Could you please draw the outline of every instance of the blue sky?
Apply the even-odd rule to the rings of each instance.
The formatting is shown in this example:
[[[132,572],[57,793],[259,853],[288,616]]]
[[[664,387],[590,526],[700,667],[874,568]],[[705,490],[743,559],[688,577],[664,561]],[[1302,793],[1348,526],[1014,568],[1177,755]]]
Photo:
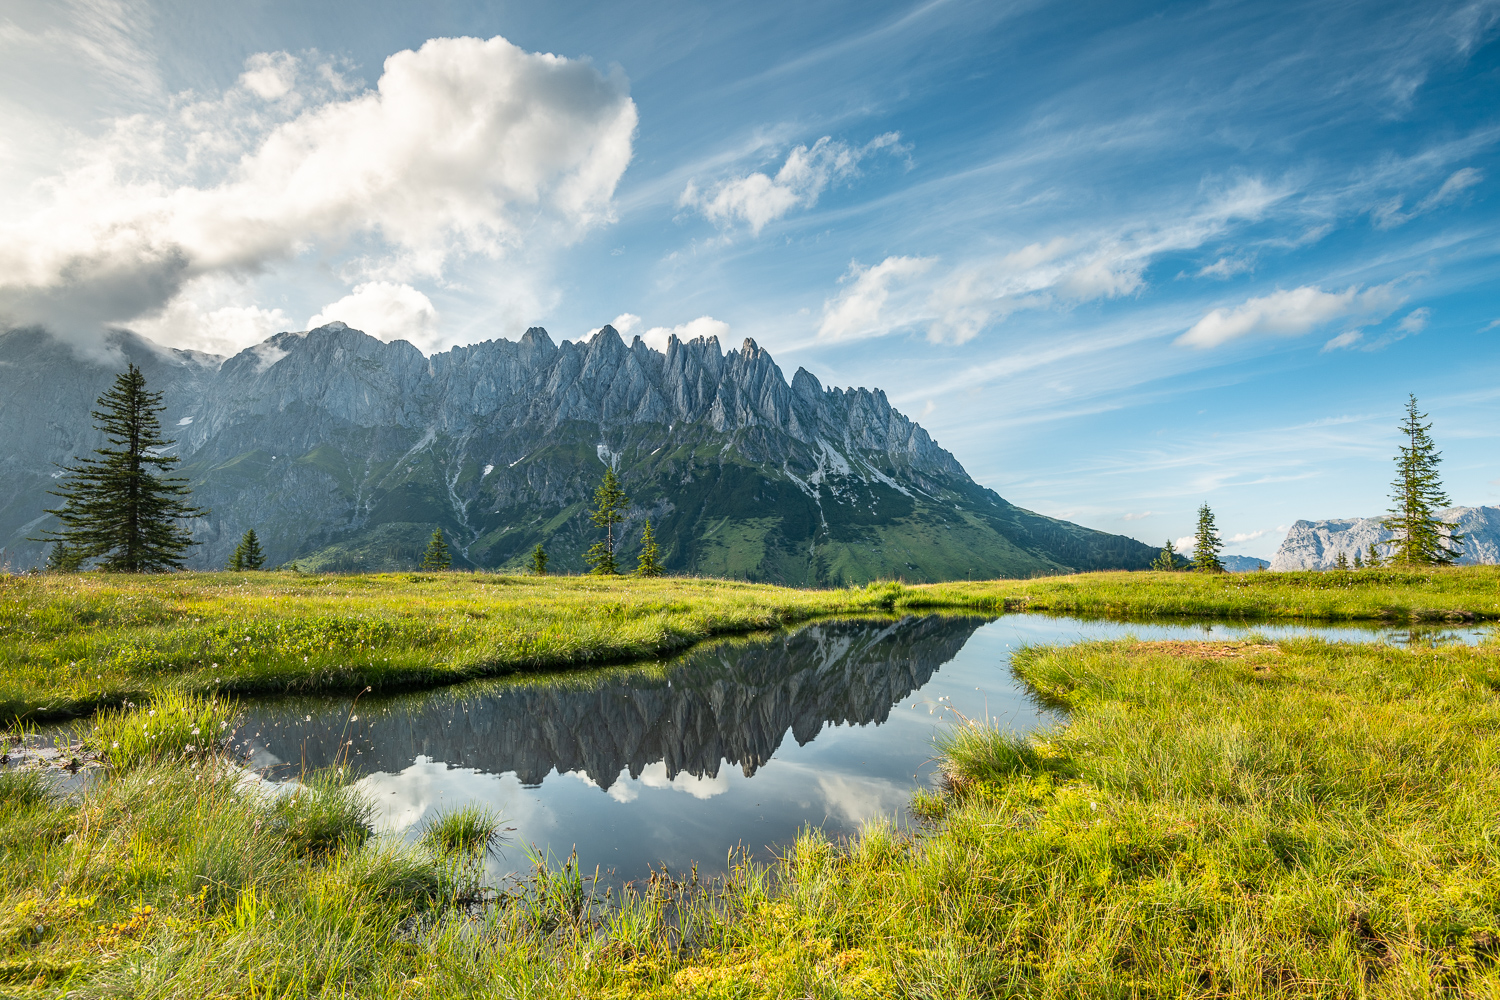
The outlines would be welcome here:
[[[829,384],[881,387],[985,484],[1019,505],[1153,541],[1188,534],[1198,503],[1212,504],[1231,552],[1269,556],[1293,519],[1376,514],[1384,506],[1399,413],[1410,391],[1432,415],[1450,494],[1465,505],[1500,501],[1496,152],[1500,139],[1500,3],[906,3],[316,4],[19,0],[0,13],[0,311],[9,322],[45,322],[87,349],[103,324],[125,324],[167,343],[225,353],[279,330],[333,318],[434,349],[543,327],[572,340],[615,318],[626,334],[717,333],[727,348],[750,336],[774,353],[787,376],[803,365]]]

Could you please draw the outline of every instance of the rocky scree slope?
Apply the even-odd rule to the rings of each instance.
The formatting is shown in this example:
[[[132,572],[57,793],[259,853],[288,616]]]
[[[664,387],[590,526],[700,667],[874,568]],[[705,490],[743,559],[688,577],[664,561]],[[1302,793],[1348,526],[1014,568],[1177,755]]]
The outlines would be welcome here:
[[[45,527],[59,468],[99,444],[88,411],[128,358],[142,368],[151,388],[165,391],[165,422],[197,502],[213,512],[193,526],[195,567],[221,567],[245,528],[256,527],[273,566],[296,559],[306,569],[350,572],[414,567],[434,526],[450,537],[456,566],[517,569],[537,542],[545,545],[558,572],[581,571],[581,554],[597,537],[586,513],[605,465],[615,468],[632,500],[620,555],[624,566],[634,565],[643,518],[651,517],[668,571],[797,584],[855,583],[893,576],[915,581],[1145,567],[1156,553],[1149,545],[1019,509],[971,480],[958,462],[876,390],[825,388],[804,369],[787,382],[769,354],[750,340],[726,354],[715,339],[671,340],[663,353],[605,327],[589,341],[554,343],[543,329],[426,356],[405,341],[385,343],[338,322],[306,333],[281,333],[230,358],[163,348],[131,333],[114,334],[96,355],[81,354],[38,329],[0,333],[0,543],[13,570],[43,559],[43,547],[25,540]]]

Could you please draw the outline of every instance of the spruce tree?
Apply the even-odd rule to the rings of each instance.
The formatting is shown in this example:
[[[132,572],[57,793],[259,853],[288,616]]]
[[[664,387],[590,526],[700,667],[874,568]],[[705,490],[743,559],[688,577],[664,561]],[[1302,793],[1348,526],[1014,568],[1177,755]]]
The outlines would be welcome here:
[[[252,527],[242,537],[230,559],[228,568],[233,571],[252,571],[261,569],[265,561],[264,554],[255,531]]]
[[[1150,568],[1157,571],[1174,571],[1178,570],[1176,550],[1173,542],[1169,537]]]
[[[658,555],[658,547],[654,537],[654,533],[649,517],[645,522],[642,539],[642,546],[638,561],[637,576],[650,578],[662,576],[663,570]]]
[[[596,490],[594,497],[595,509],[590,512],[591,521],[597,526],[606,530],[605,540],[594,545],[584,554],[584,559],[591,567],[591,573],[597,575],[616,575],[618,571],[614,555],[616,542],[614,529],[623,519],[623,512],[629,501],[612,469],[607,469],[600,485]]]
[[[1407,566],[1450,565],[1460,554],[1463,536],[1436,516],[1437,510],[1451,503],[1441,484],[1437,469],[1441,456],[1428,434],[1432,424],[1422,422],[1428,415],[1418,412],[1416,397],[1412,393],[1409,400],[1405,419],[1399,428],[1404,440],[1395,458],[1397,473],[1392,485],[1392,506],[1381,526],[1393,532],[1391,562]]]
[[[1195,536],[1194,569],[1200,572],[1224,572],[1224,567],[1218,556],[1223,544],[1216,529],[1214,516],[1209,506],[1205,504],[1198,509],[1198,523]]]
[[[1346,553],[1340,551],[1337,555],[1334,568],[1340,571],[1346,571],[1350,568],[1348,559]]]
[[[1356,550],[1353,561],[1353,567],[1355,570],[1359,570],[1363,568],[1363,558],[1362,553],[1358,550]]]
[[[208,511],[189,505],[187,480],[162,475],[180,460],[162,453],[172,442],[161,435],[162,392],[148,392],[142,373],[132,362],[96,404],[101,408],[92,412],[97,427],[106,437],[107,445],[69,468],[60,490],[50,492],[64,501],[59,508],[46,510],[60,519],[61,527],[43,538],[59,542],[80,561],[97,558],[101,569],[124,572],[160,572],[182,568],[183,553],[194,543],[179,521],[206,515]]]
[[[1366,565],[1371,568],[1379,568],[1383,562],[1383,558],[1379,551],[1377,543],[1371,542],[1368,547],[1366,558]]]
[[[421,563],[421,569],[427,571],[445,570],[451,568],[451,557],[440,527],[435,529]]]
[[[62,540],[56,540],[50,550],[45,566],[46,570],[50,572],[77,572],[81,565],[82,555],[78,551],[70,547]]]
[[[546,576],[548,557],[541,543],[538,543],[532,551],[529,569],[532,575],[537,576]]]

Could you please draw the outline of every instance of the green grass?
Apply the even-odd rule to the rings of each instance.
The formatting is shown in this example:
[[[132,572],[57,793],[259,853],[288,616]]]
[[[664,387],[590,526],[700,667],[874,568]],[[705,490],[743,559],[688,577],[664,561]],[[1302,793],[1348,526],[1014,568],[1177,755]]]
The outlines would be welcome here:
[[[1476,566],[1434,569],[1222,574],[1135,572],[1104,572],[1013,581],[958,582],[917,587],[900,601],[904,607],[966,608],[1144,619],[1167,616],[1284,620],[1415,622],[1500,619],[1500,566]]]
[[[513,672],[619,663],[675,652],[707,638],[785,626],[828,614],[881,613],[895,600],[889,587],[812,591],[712,580],[506,577],[463,573],[315,576],[286,573],[220,573],[159,576],[62,575],[0,576],[0,719],[60,719],[152,698],[167,691],[217,697],[294,692],[350,692],[428,687]]]
[[[1500,618],[1500,567],[1469,567],[1421,572],[1200,574],[1100,573],[1038,579],[912,586],[883,582],[856,589],[808,590],[707,579],[534,578],[462,573],[314,576],[294,573],[0,576],[0,720],[43,721],[81,715],[171,692],[218,697],[294,692],[319,693],[420,688],[521,671],[554,670],[658,657],[709,638],[791,625],[817,617],[940,609],[993,611],[1014,610],[1138,618],[1173,615],[1276,619],[1415,621]]]
[[[479,906],[473,861],[372,836],[336,773],[309,780],[303,797],[259,793],[225,765],[180,758],[107,770],[74,799],[46,795],[34,774],[0,771],[0,995],[99,997],[993,997],[1495,997],[1500,991],[1500,656],[1495,646],[1424,649],[1302,641],[1250,642],[1116,642],[1024,649],[1014,667],[1046,701],[1070,712],[1068,724],[1026,738],[970,723],[942,735],[940,789],[917,800],[934,825],[915,835],[878,822],[845,844],[809,832],[770,866],[736,861],[727,879],[705,883],[659,875],[623,893],[600,893],[574,862],[540,868],[516,891]],[[324,795],[315,827],[359,832],[307,846],[283,818]],[[432,824],[482,835],[493,820],[475,815]]]
[[[492,810],[472,804],[438,813],[425,825],[422,841],[439,854],[479,855],[490,851],[496,844],[500,835],[501,816]]]

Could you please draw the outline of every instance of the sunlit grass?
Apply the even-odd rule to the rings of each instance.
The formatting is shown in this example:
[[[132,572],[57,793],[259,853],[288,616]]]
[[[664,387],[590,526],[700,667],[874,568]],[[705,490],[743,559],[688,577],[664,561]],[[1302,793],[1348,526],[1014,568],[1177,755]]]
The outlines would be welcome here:
[[[439,854],[478,855],[491,851],[499,839],[501,818],[499,813],[489,808],[471,804],[437,813],[426,825],[423,832],[423,841]]]
[[[227,739],[229,729],[237,713],[237,705],[232,699],[208,698],[168,690],[154,696],[148,704],[138,709],[134,704],[98,713],[89,724],[80,728],[83,745],[115,768],[194,755],[207,756]]]
[[[808,831],[771,865],[734,860],[722,881],[662,872],[621,892],[602,892],[573,859],[555,860],[491,903],[478,906],[477,866],[451,860],[493,834],[494,818],[476,811],[438,815],[415,845],[360,832],[366,815],[337,774],[314,775],[274,796],[259,791],[225,761],[175,758],[104,771],[73,798],[47,795],[35,775],[0,770],[0,991],[24,996],[563,997],[1495,997],[1500,981],[1500,651],[1492,646],[1425,649],[1257,639],[1237,642],[1110,642],[1023,650],[1015,668],[1068,721],[1030,737],[963,722],[942,734],[941,787],[916,799],[933,824],[917,834],[880,821],[845,843]],[[333,835],[291,836],[290,813]]]
[[[223,696],[422,688],[521,671],[561,670],[658,657],[710,638],[788,626],[822,616],[902,613],[914,610],[1028,610],[1095,616],[1208,616],[1274,620],[1438,621],[1500,618],[1500,567],[1464,567],[1413,573],[1386,571],[1274,574],[1100,573],[1042,579],[910,586],[888,581],[852,589],[806,590],[717,580],[520,577],[462,573],[313,576],[291,573],[0,576],[0,719],[58,719],[148,699],[167,691]]]
[[[1033,611],[1089,616],[1111,616],[1141,619],[1174,616],[1268,620],[1375,621],[1402,623],[1500,619],[1500,566],[1467,566],[1413,570],[1382,569],[1353,571],[1220,573],[1104,572],[1013,581],[956,582],[908,588],[899,601],[900,607],[971,608],[978,610]]]

